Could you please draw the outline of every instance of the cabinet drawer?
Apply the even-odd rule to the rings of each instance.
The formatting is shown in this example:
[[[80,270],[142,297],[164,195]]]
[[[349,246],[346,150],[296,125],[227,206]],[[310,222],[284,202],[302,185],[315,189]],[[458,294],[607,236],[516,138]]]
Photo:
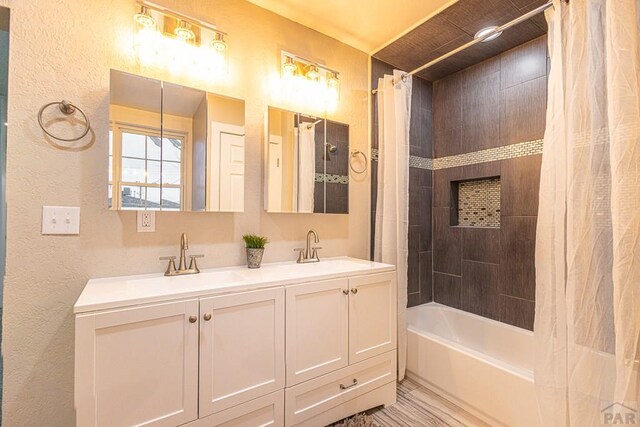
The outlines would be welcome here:
[[[184,427],[279,427],[284,426],[284,389],[233,407],[185,425]]]
[[[285,390],[286,409],[286,425],[295,425],[385,384],[394,381],[397,377],[397,364],[396,351],[394,350],[308,381]]]

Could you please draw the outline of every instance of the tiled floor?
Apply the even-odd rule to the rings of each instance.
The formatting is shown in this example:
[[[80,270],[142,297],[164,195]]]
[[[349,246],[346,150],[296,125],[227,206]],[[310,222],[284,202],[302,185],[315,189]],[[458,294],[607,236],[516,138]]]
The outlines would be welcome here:
[[[379,408],[368,411],[378,425],[382,427],[432,426],[437,427],[490,427],[489,425],[457,406],[431,391],[406,378],[397,388],[397,403],[387,408]]]

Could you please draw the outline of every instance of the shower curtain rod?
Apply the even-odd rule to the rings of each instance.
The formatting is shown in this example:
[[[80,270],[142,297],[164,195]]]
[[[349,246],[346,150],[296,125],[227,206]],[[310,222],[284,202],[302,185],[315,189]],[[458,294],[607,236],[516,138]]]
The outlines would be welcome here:
[[[401,74],[401,78],[404,82],[407,76],[411,76],[432,66],[476,44],[481,42],[495,34],[503,31],[545,11],[553,5],[553,1],[549,0],[548,2],[509,22],[480,37],[476,38],[469,42],[413,70],[407,73]],[[379,90],[377,89],[372,90],[372,94],[376,94]]]

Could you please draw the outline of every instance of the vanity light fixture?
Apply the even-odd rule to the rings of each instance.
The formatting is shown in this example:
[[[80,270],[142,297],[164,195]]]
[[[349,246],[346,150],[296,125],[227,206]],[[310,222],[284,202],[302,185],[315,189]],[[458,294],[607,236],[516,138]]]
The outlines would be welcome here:
[[[183,20],[178,20],[176,28],[174,29],[174,33],[179,40],[185,41],[189,41],[195,39],[195,33],[191,28],[191,24]]]
[[[340,87],[339,72],[326,66],[286,51],[281,51],[280,60],[280,76],[273,75],[269,78],[272,95],[275,101],[291,105],[291,108],[306,109],[310,111],[333,111],[337,106],[340,96]]]
[[[191,17],[180,14],[145,0],[139,0],[134,18],[137,25],[136,29],[134,47],[141,65],[167,69],[173,74],[188,74],[203,80],[213,80],[228,74],[227,65],[227,58],[229,47],[226,40],[227,34],[210,24]]]
[[[225,51],[227,46],[225,41],[224,38],[224,34],[220,32],[215,32],[214,39],[211,41],[211,45],[214,50],[218,52],[223,52]]]
[[[150,10],[147,6],[141,5],[140,8],[140,12],[135,14],[134,17],[135,21],[141,26],[145,28],[155,28],[155,20],[151,14]]]
[[[502,31],[498,32],[495,32],[496,29],[500,27],[497,26],[492,26],[481,29],[477,32],[474,37],[475,39],[479,39],[488,35],[489,36],[485,38],[481,41],[483,42],[487,42],[495,39],[501,35]]]

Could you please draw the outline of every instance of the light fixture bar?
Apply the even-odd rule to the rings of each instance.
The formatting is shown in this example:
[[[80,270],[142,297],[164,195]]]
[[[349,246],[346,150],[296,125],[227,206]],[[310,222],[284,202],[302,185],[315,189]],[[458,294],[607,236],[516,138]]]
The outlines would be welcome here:
[[[316,66],[320,69],[325,71],[339,75],[340,73],[336,70],[330,68],[294,54],[283,50],[281,52],[281,61],[283,64],[286,59],[285,57],[290,57],[297,62],[302,63],[306,65],[312,65]]]
[[[219,30],[215,25],[209,23],[190,16],[177,13],[174,11],[166,8],[155,3],[144,0],[139,0],[138,4],[161,13],[164,15],[170,16],[178,20],[182,20],[206,29],[222,34],[223,36],[227,36],[228,34],[224,32]]]

